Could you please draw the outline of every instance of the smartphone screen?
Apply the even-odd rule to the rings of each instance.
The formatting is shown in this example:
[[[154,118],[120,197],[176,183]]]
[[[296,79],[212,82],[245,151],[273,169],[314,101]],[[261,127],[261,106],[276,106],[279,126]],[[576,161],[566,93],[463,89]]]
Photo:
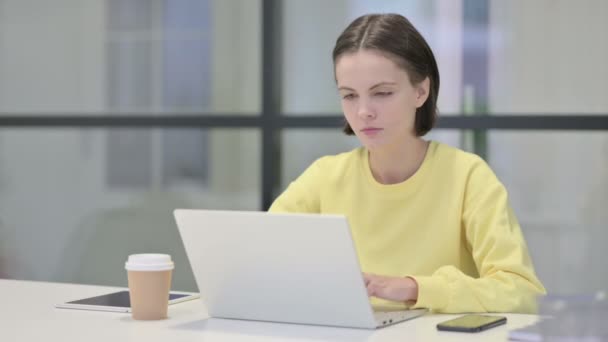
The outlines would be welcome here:
[[[476,332],[488,329],[506,323],[506,317],[502,316],[480,315],[472,314],[463,316],[437,324],[438,330],[451,331],[472,332]]]

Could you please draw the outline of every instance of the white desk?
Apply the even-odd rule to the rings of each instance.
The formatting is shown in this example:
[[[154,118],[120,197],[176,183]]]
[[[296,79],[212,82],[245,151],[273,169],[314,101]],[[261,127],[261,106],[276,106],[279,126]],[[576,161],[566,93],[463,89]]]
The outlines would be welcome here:
[[[507,340],[508,330],[522,327],[538,320],[535,315],[508,314],[508,325],[495,328],[476,334],[445,332],[438,332],[435,327],[437,323],[458,315],[429,315],[374,331],[368,330],[244,321],[217,319],[209,319],[201,301],[197,300],[174,305],[169,307],[169,319],[158,321],[133,321],[129,314],[59,309],[54,308],[53,304],[116,291],[118,288],[68,284],[8,280],[0,280],[0,341],[197,341],[437,341],[500,341]]]

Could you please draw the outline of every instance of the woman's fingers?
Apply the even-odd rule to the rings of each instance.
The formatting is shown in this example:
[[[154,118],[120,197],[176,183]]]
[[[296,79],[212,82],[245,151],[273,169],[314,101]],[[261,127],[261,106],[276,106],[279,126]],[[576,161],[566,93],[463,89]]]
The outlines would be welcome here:
[[[368,274],[366,278],[366,286],[368,294],[368,296],[375,296],[377,295],[379,291],[381,286],[382,286],[380,277],[378,277],[374,275]]]
[[[373,275],[368,275],[366,285],[368,296],[372,296],[393,301],[398,301],[417,300],[417,286],[414,281],[409,278],[390,277]]]
[[[368,284],[366,284],[368,296],[373,296],[375,295],[375,291],[376,287],[375,283],[370,281]]]
[[[396,293],[399,279],[373,275],[368,275],[369,281],[366,282],[368,296],[372,296],[389,300],[398,300]]]
[[[368,273],[363,273],[364,281],[366,286],[368,286],[368,285],[371,281],[373,277],[373,275]]]
[[[363,273],[364,282],[367,290],[368,296],[373,296],[373,291],[372,288],[374,275],[367,273]]]

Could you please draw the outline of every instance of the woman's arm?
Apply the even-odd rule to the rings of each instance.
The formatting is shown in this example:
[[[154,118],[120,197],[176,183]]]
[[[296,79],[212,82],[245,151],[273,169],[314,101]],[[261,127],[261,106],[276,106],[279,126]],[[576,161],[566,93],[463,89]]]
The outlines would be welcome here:
[[[547,293],[536,275],[519,225],[508,202],[507,191],[487,165],[481,160],[470,173],[463,205],[462,224],[466,237],[468,248],[472,255],[480,277],[471,277],[452,265],[447,265],[439,268],[431,276],[390,277],[366,275],[366,282],[369,294],[389,300],[402,301],[412,304],[414,308],[428,308],[437,312],[453,313],[464,312],[534,312],[536,308],[536,297]]]
[[[295,180],[287,188],[273,203],[268,212],[308,213],[320,213],[320,191],[323,178],[322,177],[321,167],[322,159],[319,159],[312,164]]]
[[[466,275],[454,266],[445,266],[440,268],[430,276],[414,276],[419,288],[418,297],[415,307],[425,307],[442,312],[534,312],[536,308],[536,297],[547,293],[535,273],[527,247],[518,222],[509,204],[507,191],[486,163],[480,160],[472,169],[469,175],[463,206],[462,223],[467,243],[479,273],[479,279]]]

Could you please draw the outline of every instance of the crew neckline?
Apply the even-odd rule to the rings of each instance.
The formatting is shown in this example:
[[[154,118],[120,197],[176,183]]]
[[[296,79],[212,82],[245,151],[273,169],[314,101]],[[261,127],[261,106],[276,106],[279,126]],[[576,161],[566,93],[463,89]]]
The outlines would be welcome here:
[[[429,172],[430,167],[438,145],[436,141],[430,140],[423,160],[420,166],[411,177],[401,182],[392,184],[383,184],[377,181],[372,174],[371,167],[369,160],[369,153],[368,149],[364,147],[362,148],[363,158],[362,166],[365,177],[370,186],[375,190],[384,192],[385,193],[393,193],[401,195],[415,191],[418,186],[423,182]]]

